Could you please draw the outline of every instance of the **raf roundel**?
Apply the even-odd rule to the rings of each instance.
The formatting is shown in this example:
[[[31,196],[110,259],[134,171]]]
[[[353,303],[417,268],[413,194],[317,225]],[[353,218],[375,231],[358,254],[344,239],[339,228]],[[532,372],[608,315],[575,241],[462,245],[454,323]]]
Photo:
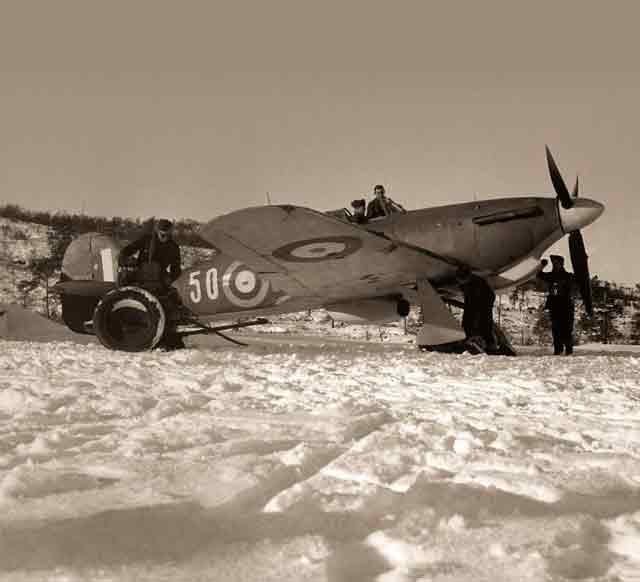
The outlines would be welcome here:
[[[302,240],[287,244],[273,251],[273,256],[282,260],[289,262],[317,262],[344,258],[358,251],[362,245],[360,238],[345,236],[336,236]]]
[[[265,299],[269,290],[269,283],[264,280],[259,280],[255,274],[238,261],[233,261],[226,270],[222,279],[222,286],[224,294],[228,301],[237,307],[246,308],[253,308],[259,306]]]

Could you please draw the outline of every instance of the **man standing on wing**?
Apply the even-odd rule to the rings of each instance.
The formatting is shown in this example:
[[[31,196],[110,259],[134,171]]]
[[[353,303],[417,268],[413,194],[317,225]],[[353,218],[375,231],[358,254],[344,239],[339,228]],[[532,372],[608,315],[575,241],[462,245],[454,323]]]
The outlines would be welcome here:
[[[380,217],[388,216],[393,213],[398,212],[406,212],[402,206],[385,195],[385,187],[379,184],[374,187],[374,192],[375,198],[369,202],[366,212],[366,216],[367,220]]]

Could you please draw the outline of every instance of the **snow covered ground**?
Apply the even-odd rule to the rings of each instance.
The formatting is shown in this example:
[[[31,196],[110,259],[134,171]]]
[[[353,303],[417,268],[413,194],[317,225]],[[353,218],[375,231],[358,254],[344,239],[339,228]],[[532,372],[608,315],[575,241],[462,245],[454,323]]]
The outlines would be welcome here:
[[[640,580],[640,352],[617,355],[586,345],[575,357],[555,357],[534,353],[515,358],[421,353],[403,343],[292,339],[274,334],[248,348],[202,342],[186,351],[131,354],[107,351],[95,343],[0,341],[0,580],[103,581],[402,581]]]

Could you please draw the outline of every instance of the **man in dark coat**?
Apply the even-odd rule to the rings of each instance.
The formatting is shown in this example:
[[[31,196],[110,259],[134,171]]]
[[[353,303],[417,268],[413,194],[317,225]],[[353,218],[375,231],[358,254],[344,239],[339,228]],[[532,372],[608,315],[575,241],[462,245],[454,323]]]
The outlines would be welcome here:
[[[144,235],[129,244],[122,249],[119,256],[120,264],[125,264],[130,261],[137,252],[136,265],[142,277],[144,271],[148,269],[147,273],[154,270],[159,283],[167,287],[181,275],[181,257],[180,248],[173,238],[172,233],[173,224],[167,218],[156,221],[152,232]],[[153,270],[145,265],[154,265]]]
[[[120,250],[119,261],[120,265],[130,265],[133,260],[136,270],[131,275],[133,280],[125,280],[120,283],[143,283],[160,293],[164,305],[168,312],[171,320],[159,345],[168,350],[181,349],[185,347],[182,337],[176,332],[176,324],[183,308],[178,293],[170,284],[181,275],[181,255],[180,248],[172,236],[173,224],[168,219],[160,219],[155,224],[151,233],[143,235]]]
[[[495,293],[486,280],[480,276],[473,274],[467,267],[461,267],[456,274],[456,278],[464,294],[464,308],[462,324],[469,346],[480,351],[497,352],[497,344],[494,332],[493,307],[495,300]]]
[[[559,255],[550,255],[553,269],[549,272],[539,271],[538,278],[546,283],[548,289],[545,307],[550,314],[555,355],[565,354],[569,355],[573,353],[573,347],[574,305],[573,292],[575,285],[575,276],[564,269],[564,258]],[[548,261],[542,260],[542,268],[546,267]]]

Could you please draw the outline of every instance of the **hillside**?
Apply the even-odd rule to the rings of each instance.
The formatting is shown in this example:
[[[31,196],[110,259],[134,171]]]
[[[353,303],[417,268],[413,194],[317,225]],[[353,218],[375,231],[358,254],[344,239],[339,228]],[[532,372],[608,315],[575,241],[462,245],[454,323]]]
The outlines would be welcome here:
[[[45,312],[42,303],[44,299],[45,292],[44,288],[37,288],[26,297],[19,289],[21,283],[32,278],[28,267],[31,259],[42,257],[46,257],[50,254],[47,235],[49,231],[49,227],[33,223],[8,219],[0,216],[0,303],[17,303],[43,313]]]
[[[55,227],[17,219],[0,216],[0,303],[15,303],[43,314],[47,313],[46,299],[47,293],[44,279],[35,280],[33,271],[30,267],[33,261],[51,256],[51,249],[59,240],[60,231]],[[209,249],[187,245],[182,245],[183,265],[189,266],[207,258],[214,252]],[[54,318],[60,317],[58,300],[55,296],[49,296],[49,315]],[[59,267],[48,278],[49,285],[55,284],[59,277]],[[123,244],[127,241],[118,237]]]

